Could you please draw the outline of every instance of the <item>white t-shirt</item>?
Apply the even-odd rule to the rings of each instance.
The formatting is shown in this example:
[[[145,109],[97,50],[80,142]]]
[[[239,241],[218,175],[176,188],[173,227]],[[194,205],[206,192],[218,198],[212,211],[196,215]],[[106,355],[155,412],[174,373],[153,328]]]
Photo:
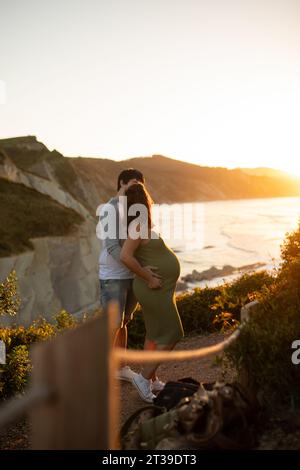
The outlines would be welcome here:
[[[100,255],[99,260],[99,279],[105,280],[110,279],[133,279],[134,275],[122,262],[118,262],[108,253],[106,248],[104,247]]]
[[[103,280],[114,279],[133,279],[134,275],[119,259],[120,254],[121,250],[121,242],[118,237],[119,235],[119,225],[117,220],[116,239],[112,240],[103,240],[103,248],[100,254],[99,261],[99,279]],[[111,198],[107,204],[112,204],[116,210],[117,218],[119,218],[119,212],[120,206],[117,198]],[[114,256],[110,254],[109,250],[112,250],[113,248]]]

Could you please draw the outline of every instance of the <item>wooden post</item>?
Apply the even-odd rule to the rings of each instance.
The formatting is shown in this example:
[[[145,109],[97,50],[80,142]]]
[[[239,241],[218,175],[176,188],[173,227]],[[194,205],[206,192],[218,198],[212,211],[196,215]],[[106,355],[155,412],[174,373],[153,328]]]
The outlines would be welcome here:
[[[50,341],[36,345],[33,351],[33,372],[32,387],[47,387],[53,392],[53,398],[42,404],[37,405],[31,412],[30,418],[33,426],[32,449],[115,449],[119,447],[117,440],[119,411],[118,407],[119,399],[115,373],[117,361],[112,351],[112,335],[114,330],[115,312],[111,314],[88,321],[81,326]]]
[[[254,311],[258,308],[259,304],[260,303],[256,300],[255,300],[248,303],[241,308],[240,314],[241,318],[241,322],[245,322],[249,320],[249,318],[253,312]]]

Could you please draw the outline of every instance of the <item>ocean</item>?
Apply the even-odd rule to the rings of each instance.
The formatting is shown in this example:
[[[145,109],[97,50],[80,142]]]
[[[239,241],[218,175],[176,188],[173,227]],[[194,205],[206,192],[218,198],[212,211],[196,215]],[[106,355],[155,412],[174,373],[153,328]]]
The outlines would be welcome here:
[[[280,265],[280,247],[287,232],[291,232],[297,228],[300,215],[300,198],[265,198],[263,199],[252,199],[217,201],[210,202],[155,206],[154,213],[158,223],[157,227],[165,241],[176,253],[181,264],[181,275],[190,274],[194,269],[201,272],[214,266],[218,268],[228,265],[238,268],[242,266],[257,263],[264,263],[264,269],[272,269]],[[173,221],[173,232],[183,225],[185,233],[175,237],[172,231],[164,230],[163,224],[167,219],[167,212],[174,212]],[[210,281],[203,281],[194,285],[216,285],[226,280],[233,279],[237,275],[232,275],[225,278],[217,278]],[[187,239],[191,232],[195,232],[193,239]],[[183,223],[183,213],[188,214]]]

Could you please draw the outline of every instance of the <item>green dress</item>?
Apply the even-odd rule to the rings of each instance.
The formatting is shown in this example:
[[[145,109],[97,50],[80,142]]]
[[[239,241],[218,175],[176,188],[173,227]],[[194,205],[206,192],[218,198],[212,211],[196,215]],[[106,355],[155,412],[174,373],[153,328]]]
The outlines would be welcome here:
[[[156,272],[162,276],[163,286],[158,289],[151,289],[143,279],[135,277],[133,284],[133,289],[137,300],[142,307],[146,331],[146,338],[154,342],[159,345],[167,345],[179,341],[183,336],[183,328],[177,308],[175,294],[175,286],[180,274],[180,265],[178,259],[173,251],[164,243],[163,239],[159,236],[159,238],[152,238],[145,244],[139,246],[135,253],[136,258],[143,267],[149,265],[158,267]]]

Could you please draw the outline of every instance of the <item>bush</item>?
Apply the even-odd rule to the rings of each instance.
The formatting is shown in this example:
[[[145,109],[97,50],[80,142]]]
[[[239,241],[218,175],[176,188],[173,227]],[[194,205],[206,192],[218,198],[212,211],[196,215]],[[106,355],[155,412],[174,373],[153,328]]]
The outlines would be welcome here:
[[[35,321],[27,329],[23,326],[0,327],[0,340],[4,341],[6,349],[6,364],[0,366],[0,399],[6,398],[13,394],[21,392],[27,384],[28,378],[31,368],[31,363],[29,357],[29,350],[31,345],[36,342],[48,340],[66,329],[75,327],[78,323],[73,316],[64,310],[63,310],[54,317],[55,323],[49,323],[44,318],[40,318]]]
[[[29,357],[29,353],[28,348],[24,345],[20,345],[13,348],[7,356],[7,363],[1,367],[0,372],[0,396],[5,397],[21,392],[27,383],[28,377],[31,370],[31,363]]]
[[[20,300],[18,292],[16,271],[12,271],[9,275],[4,282],[0,283],[0,316],[7,315],[13,316],[17,314],[20,306]]]
[[[78,321],[68,312],[66,310],[62,310],[54,317],[56,324],[56,329],[59,330],[63,330],[73,328],[78,325]]]
[[[278,402],[289,402],[299,398],[300,376],[300,369],[291,362],[292,349],[291,344],[296,339],[300,339],[300,223],[298,230],[288,235],[282,246],[282,263],[277,276],[271,285],[266,286],[257,298],[260,303],[258,309],[252,314],[248,323],[244,328],[238,341],[227,350],[227,355],[240,373],[246,373],[250,383],[254,390],[260,391],[262,403],[269,405]]]
[[[224,331],[236,327],[240,321],[240,313],[243,306],[250,301],[257,299],[259,295],[266,287],[271,285],[274,281],[274,277],[266,271],[262,271],[250,274],[244,274],[236,280],[230,283],[224,284],[221,288],[220,294],[216,297],[215,302],[212,308],[216,313],[213,323],[219,330]]]
[[[0,399],[22,391],[26,384],[28,379],[28,375],[31,369],[31,365],[29,357],[29,349],[32,344],[39,341],[45,341],[66,330],[77,326],[79,322],[70,314],[63,310],[54,316],[54,323],[50,323],[42,317],[36,320],[28,327],[14,325],[9,327],[0,327],[0,339],[5,343],[6,355],[6,364],[0,366]],[[0,315],[15,315],[19,309],[20,301],[18,294],[18,290],[16,273],[13,271],[0,286]]]
[[[290,262],[294,260],[294,259],[298,259],[300,255],[300,218],[299,220],[299,224],[298,229],[293,232],[287,234],[285,239],[281,247],[281,255],[283,262],[282,267],[285,268],[288,264]]]
[[[57,326],[53,324],[48,323],[45,319],[41,318],[31,323],[33,324],[28,327],[21,326],[3,327],[0,328],[0,340],[4,341],[6,346],[6,352],[8,353],[17,346],[24,345],[29,348],[31,344],[38,341],[47,340],[54,336],[57,332]]]
[[[222,291],[218,288],[212,288],[206,287],[204,288],[195,288],[192,293],[186,293],[182,294],[177,297],[177,305],[184,329],[185,335],[199,334],[208,333],[216,330],[213,321],[216,314],[214,310],[215,299]]]

